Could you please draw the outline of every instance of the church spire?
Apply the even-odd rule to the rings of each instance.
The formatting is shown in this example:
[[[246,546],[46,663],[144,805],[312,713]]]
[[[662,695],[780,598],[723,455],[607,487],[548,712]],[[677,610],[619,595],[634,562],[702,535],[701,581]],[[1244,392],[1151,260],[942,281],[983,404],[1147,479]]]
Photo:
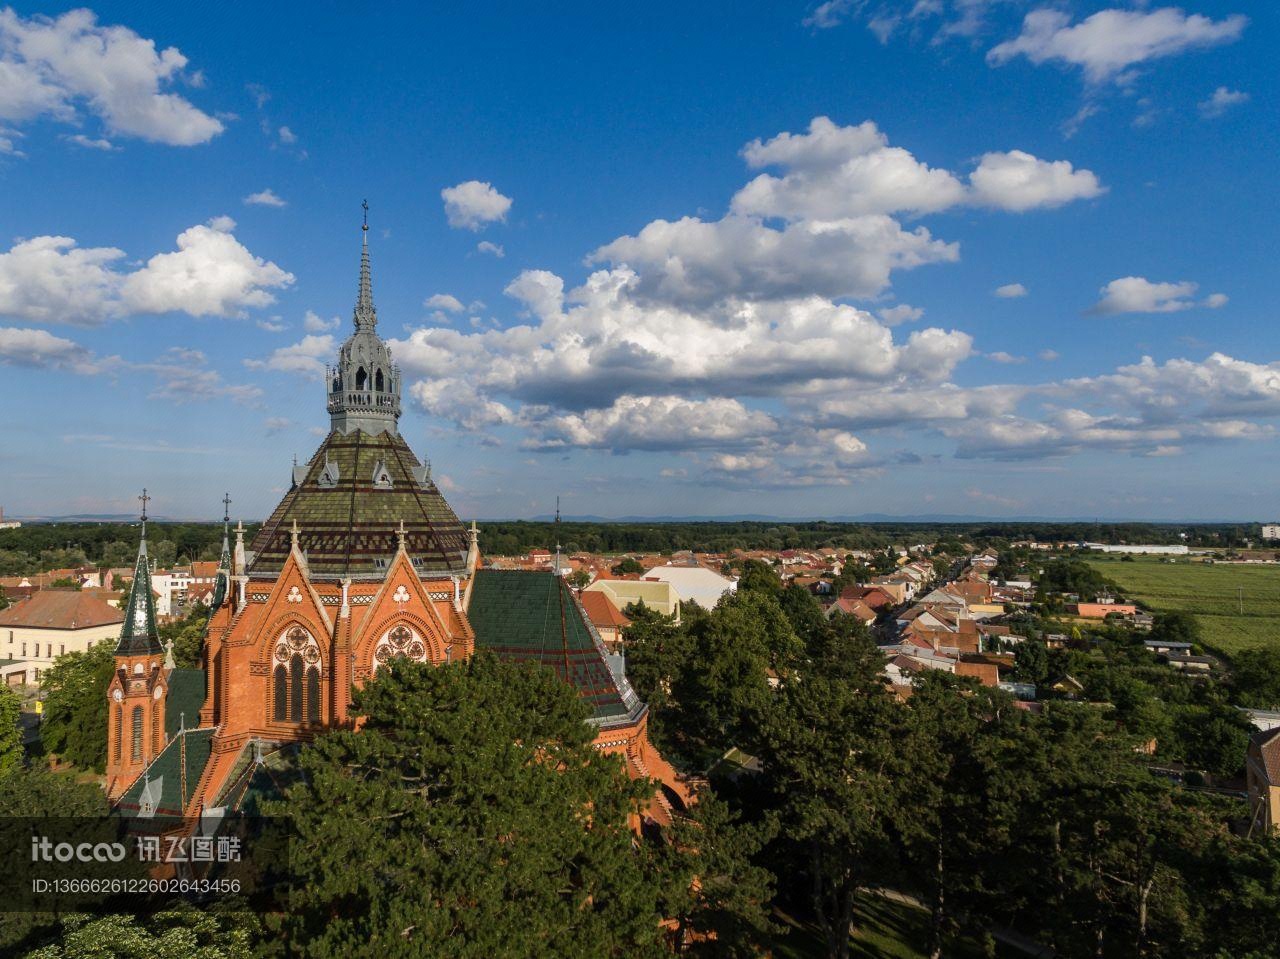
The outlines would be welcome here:
[[[357,331],[364,330],[375,331],[377,322],[377,316],[372,297],[370,259],[368,245],[368,203],[366,199],[362,203],[363,214],[362,233],[362,249],[358,298],[354,313],[354,323]]]
[[[229,493],[224,493],[223,501],[224,507],[224,522],[222,543],[220,556],[216,574],[214,595],[210,606],[211,610],[219,608],[228,596],[231,572],[231,556],[229,538],[229,508],[231,501]]]
[[[164,652],[158,637],[154,597],[151,587],[146,538],[146,504],[151,499],[145,488],[140,498],[142,503],[140,544],[120,635],[115,652],[116,656],[160,654]]]

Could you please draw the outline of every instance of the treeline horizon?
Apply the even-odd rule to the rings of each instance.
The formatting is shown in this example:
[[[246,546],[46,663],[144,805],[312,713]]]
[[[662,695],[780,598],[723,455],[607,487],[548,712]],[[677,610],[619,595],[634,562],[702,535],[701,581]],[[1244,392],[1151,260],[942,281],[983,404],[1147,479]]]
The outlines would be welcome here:
[[[695,552],[726,553],[735,550],[821,549],[878,550],[929,543],[999,548],[1016,541],[1181,544],[1199,548],[1232,549],[1259,542],[1259,524],[1225,523],[1185,524],[1168,523],[1006,522],[837,522],[833,521],[775,522],[765,520],[609,521],[502,520],[480,523],[480,544],[483,555],[519,555],[535,548],[553,549],[558,543],[565,553],[586,552],[605,554]],[[0,531],[0,576],[36,572],[44,569],[79,565],[128,566],[136,555],[139,522],[94,521],[37,523]],[[217,558],[222,536],[222,523],[149,521],[148,532],[152,555],[165,564]],[[250,540],[261,524],[246,524],[246,540]]]

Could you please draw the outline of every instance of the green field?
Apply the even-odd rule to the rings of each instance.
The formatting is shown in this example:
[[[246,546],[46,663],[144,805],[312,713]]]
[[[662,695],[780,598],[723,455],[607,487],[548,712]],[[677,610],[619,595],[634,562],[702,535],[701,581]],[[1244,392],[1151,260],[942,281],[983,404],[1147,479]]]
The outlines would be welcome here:
[[[1246,648],[1264,646],[1280,646],[1280,566],[1209,564],[1182,559],[1171,562],[1155,557],[1135,557],[1131,563],[1111,556],[1088,559],[1089,563],[1124,589],[1130,598],[1142,600],[1155,611],[1183,610],[1194,614],[1202,626],[1205,646],[1227,655]]]

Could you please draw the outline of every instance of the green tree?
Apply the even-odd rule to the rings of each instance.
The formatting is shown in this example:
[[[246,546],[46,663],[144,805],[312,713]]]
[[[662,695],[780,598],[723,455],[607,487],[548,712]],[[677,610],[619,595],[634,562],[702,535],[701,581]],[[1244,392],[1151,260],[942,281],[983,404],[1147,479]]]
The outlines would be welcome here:
[[[847,959],[858,889],[882,879],[895,862],[893,851],[894,820],[907,806],[900,787],[907,759],[896,743],[901,708],[890,697],[879,677],[884,658],[866,638],[832,632],[808,669],[792,681],[783,681],[763,720],[763,741],[759,747],[770,804],[777,811],[784,848],[780,853],[793,877],[805,876],[809,907],[825,940],[826,954],[834,959]]]
[[[158,633],[162,644],[174,643],[174,663],[180,668],[199,668],[201,659],[210,611],[198,606],[189,611],[184,619],[175,620],[159,626]]]
[[[174,959],[249,959],[254,955],[253,942],[257,921],[250,915],[204,911],[191,907],[183,907],[144,918],[130,915],[108,915],[96,917],[78,914],[61,919],[55,942],[27,953],[27,959]]]
[[[760,560],[754,559],[744,561],[737,585],[738,591],[750,592],[754,591],[776,596],[782,592],[782,582],[776,570],[768,564]]]
[[[318,737],[300,756],[303,779],[267,812],[290,819],[295,834],[291,862],[294,885],[284,924],[288,941],[304,956],[459,956],[557,955],[591,957],[660,955],[659,902],[671,899],[654,855],[635,844],[629,821],[652,788],[647,782],[630,782],[619,759],[594,749],[585,706],[575,692],[549,670],[497,661],[485,655],[437,668],[394,659],[355,695],[354,711],[367,718],[361,731],[339,730]]]
[[[1236,701],[1243,705],[1266,709],[1280,705],[1280,647],[1264,647],[1239,652],[1231,660],[1231,687]]]
[[[689,816],[677,822],[665,850],[677,861],[672,872],[680,880],[671,884],[674,898],[663,911],[678,924],[676,942],[685,943],[683,954],[714,959],[752,959],[764,954],[769,937],[780,930],[770,919],[770,905],[774,889],[774,875],[753,861],[777,830],[772,820],[749,824],[709,790],[704,790]]]
[[[1169,611],[1155,614],[1148,639],[1163,642],[1173,642],[1195,644],[1200,642],[1202,631],[1198,620],[1190,613],[1183,611]]]
[[[1019,681],[1038,684],[1044,682],[1049,675],[1050,663],[1048,650],[1044,643],[1038,640],[1028,638],[1017,644],[1015,651],[1015,675]]]
[[[585,569],[576,569],[567,577],[572,587],[580,591],[591,583],[591,573]]]
[[[86,652],[74,652],[58,657],[42,678],[42,687],[46,693],[41,728],[42,739],[48,751],[81,768],[103,772],[106,763],[108,707],[106,693],[115,665],[113,643],[103,640]]]
[[[619,576],[644,573],[644,567],[634,558],[628,556],[610,568],[612,573]]]
[[[21,766],[24,754],[23,735],[20,723],[21,713],[21,700],[17,693],[7,688],[0,688],[0,777]]]

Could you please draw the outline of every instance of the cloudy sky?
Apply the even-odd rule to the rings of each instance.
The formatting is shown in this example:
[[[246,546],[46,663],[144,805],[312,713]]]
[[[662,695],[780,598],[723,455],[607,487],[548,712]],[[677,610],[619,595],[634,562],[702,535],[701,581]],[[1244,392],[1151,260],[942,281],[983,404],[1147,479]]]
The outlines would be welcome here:
[[[292,456],[310,457],[327,427],[320,373],[350,329],[359,257],[360,201],[367,196],[379,326],[406,374],[404,433],[464,517],[545,515],[559,493],[568,514],[837,516],[865,513],[1266,520],[1279,516],[1280,364],[1276,317],[1280,132],[1272,51],[1280,30],[1273,4],[969,0],[773,2],[743,4],[491,5],[461,13],[273,5],[37,7],[0,8],[0,390],[5,414],[0,503],[11,514],[128,513],[144,484],[165,516],[216,517],[224,489],[245,518],[263,517],[286,488]]]

